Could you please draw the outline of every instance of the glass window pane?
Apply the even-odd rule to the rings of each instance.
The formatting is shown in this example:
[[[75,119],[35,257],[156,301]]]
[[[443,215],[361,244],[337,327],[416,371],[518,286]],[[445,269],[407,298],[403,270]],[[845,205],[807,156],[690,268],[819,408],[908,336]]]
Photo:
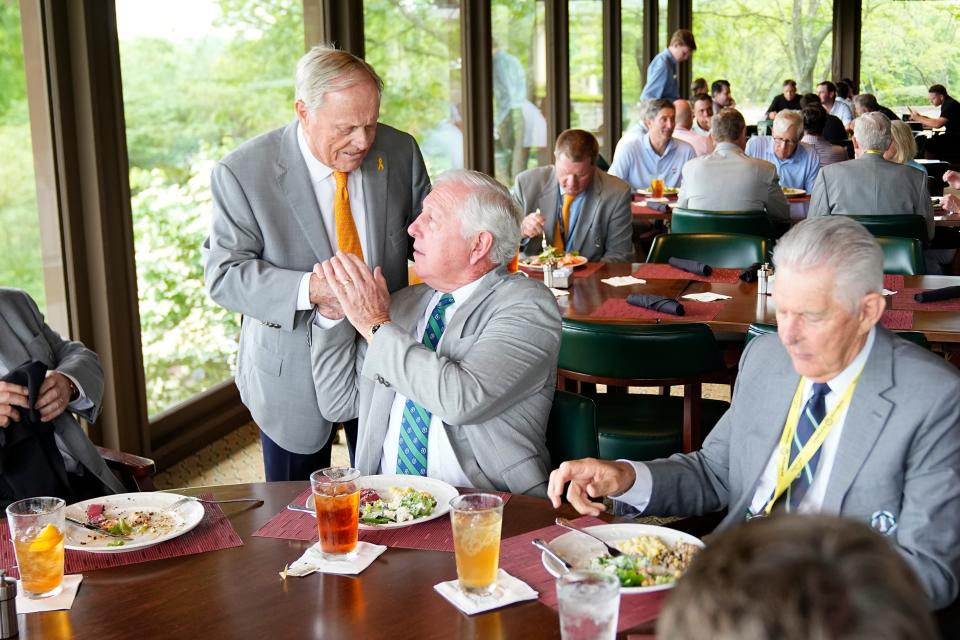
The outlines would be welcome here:
[[[420,146],[430,175],[435,177],[444,170],[464,167],[461,97],[461,67],[460,10],[458,0],[423,0],[416,2],[401,0],[366,0],[363,4],[366,59],[384,80],[385,86],[380,112],[380,121],[412,134]]]
[[[20,22],[19,4],[15,2],[0,2],[0,155],[3,159],[3,170],[0,174],[0,234],[0,286],[24,289],[33,297],[42,311],[46,310],[39,223],[37,208],[33,157]]]
[[[625,132],[631,123],[636,119],[636,106],[646,80],[646,63],[643,59],[643,38],[644,0],[622,0],[621,7],[621,29],[622,47],[621,51],[622,109],[622,128]]]
[[[951,95],[960,93],[960,59],[955,55],[956,35],[960,29],[960,0],[919,1],[907,3],[890,0],[864,0],[862,7],[861,60],[860,91],[874,94],[882,105],[895,110],[909,106],[932,109],[931,116],[937,113],[929,104],[927,89],[931,84],[944,84]]]
[[[602,4],[601,0],[570,0],[569,5],[569,68],[571,111],[571,127],[592,131],[602,146],[604,141],[603,100],[603,43]]]
[[[801,94],[811,92],[818,81],[831,78],[833,0],[806,3],[793,0],[693,0],[693,30],[698,48],[692,59],[692,78],[703,77],[710,83],[718,79],[727,79],[731,84],[731,93],[748,123],[753,123],[762,118],[773,97],[781,92],[783,80],[790,78],[796,80]]]
[[[116,0],[122,71],[143,351],[149,415],[155,415],[232,376],[240,318],[213,303],[205,293],[199,248],[208,231],[211,209],[209,178],[213,163],[247,139],[293,120],[294,66],[303,52],[302,1],[198,0],[168,0],[162,3],[147,3],[140,0]]]
[[[491,9],[492,13],[495,162],[495,177],[504,184],[511,185],[516,174],[532,166],[548,164],[552,161],[547,152],[547,125],[544,113],[546,90],[545,5],[543,0],[530,1],[493,0]]]

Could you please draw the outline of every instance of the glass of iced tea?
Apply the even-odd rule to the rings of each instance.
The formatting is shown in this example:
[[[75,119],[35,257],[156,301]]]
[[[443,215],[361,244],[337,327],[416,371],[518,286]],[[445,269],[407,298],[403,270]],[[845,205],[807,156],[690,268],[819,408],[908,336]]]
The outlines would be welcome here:
[[[503,506],[503,500],[496,495],[480,493],[458,496],[450,501],[452,526],[458,579],[461,590],[469,594],[488,595],[494,592],[498,570]]]
[[[659,178],[655,178],[651,180],[650,189],[652,198],[658,199],[663,197],[665,187],[664,180]]]
[[[24,594],[31,598],[44,598],[60,594],[64,571],[65,500],[53,497],[36,497],[15,502],[6,507],[7,519],[14,548]]]
[[[312,472],[310,479],[314,498],[321,551],[331,559],[347,559],[355,553],[358,536],[358,513],[360,488],[355,481],[361,476],[357,469],[346,467],[332,467]]]

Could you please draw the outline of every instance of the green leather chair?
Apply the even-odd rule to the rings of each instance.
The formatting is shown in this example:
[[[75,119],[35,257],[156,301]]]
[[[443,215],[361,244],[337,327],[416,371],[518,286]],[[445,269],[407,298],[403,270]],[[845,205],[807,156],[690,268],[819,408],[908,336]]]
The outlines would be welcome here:
[[[863,225],[875,236],[915,238],[926,244],[928,237],[926,219],[919,215],[909,214],[905,215],[852,215],[848,216]]]
[[[771,243],[767,238],[758,236],[732,233],[705,233],[685,234],[672,233],[656,236],[647,258],[647,263],[666,263],[670,257],[676,257],[697,260],[719,268],[745,268],[755,263],[768,261]]]
[[[591,398],[558,389],[555,394],[547,426],[546,441],[551,458],[551,465],[554,470],[564,461],[590,457],[599,458],[598,439],[596,423],[596,405]]]
[[[906,275],[923,275],[925,271],[925,265],[922,242],[917,238],[876,236],[875,238],[882,248],[884,255],[884,273]]]
[[[752,323],[748,328],[746,336],[746,343],[757,337],[770,333],[777,333],[777,326],[773,324],[761,323]],[[895,332],[897,336],[924,348],[929,349],[930,347],[929,342],[926,337],[922,332],[912,331],[903,331],[899,332]]]
[[[775,236],[775,230],[768,216],[764,211],[711,211],[679,208],[674,208],[671,218],[671,233],[737,233],[771,238]]]
[[[630,394],[611,389],[605,394],[595,394],[600,457],[606,459],[626,458],[636,460],[648,460],[667,456],[677,452],[697,450],[702,444],[702,436],[712,428],[729,406],[725,401],[701,399],[702,382],[729,382],[731,371],[725,364],[710,328],[700,323],[639,324],[631,325],[592,323],[565,319],[558,363],[558,385],[588,383],[603,384],[609,387],[684,385],[684,396]]]

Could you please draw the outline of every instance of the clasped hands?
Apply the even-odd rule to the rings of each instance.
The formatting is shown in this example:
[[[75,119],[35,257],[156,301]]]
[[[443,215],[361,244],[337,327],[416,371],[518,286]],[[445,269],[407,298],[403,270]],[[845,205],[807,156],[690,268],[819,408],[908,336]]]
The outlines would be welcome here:
[[[311,279],[311,301],[313,301],[314,279],[318,284],[318,290],[326,298],[323,306],[317,301],[319,312],[326,317],[332,319],[346,318],[365,339],[370,340],[372,336],[370,329],[375,325],[390,321],[389,314],[390,296],[386,281],[379,266],[375,268],[372,272],[362,259],[354,255],[338,251],[335,256],[315,266]],[[326,310],[339,315],[330,315]]]
[[[48,371],[45,379],[40,388],[40,393],[35,407],[40,413],[41,422],[49,422],[60,416],[66,409],[70,402],[73,391],[73,386],[69,379],[61,373],[56,371]],[[19,422],[20,418],[19,408],[30,409],[28,389],[23,386],[7,382],[0,382],[0,428],[5,428],[12,422]]]

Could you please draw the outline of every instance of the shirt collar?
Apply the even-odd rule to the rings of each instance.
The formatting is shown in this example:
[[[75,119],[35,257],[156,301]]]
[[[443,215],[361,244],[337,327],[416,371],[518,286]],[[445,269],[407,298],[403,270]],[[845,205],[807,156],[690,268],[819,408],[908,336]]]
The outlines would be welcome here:
[[[862,348],[848,366],[833,378],[826,381],[832,393],[842,394],[865,365],[875,341],[876,328],[872,327],[869,332],[866,340]],[[813,382],[808,379],[805,382],[805,393],[812,389]]]
[[[674,145],[672,136],[668,141],[661,156],[654,151],[649,139],[650,135],[648,131],[641,139],[641,144],[643,145],[644,151],[654,154],[661,158],[665,158],[671,151]]]
[[[312,182],[317,183],[323,181],[333,173],[333,169],[325,165],[316,158],[310,149],[303,133],[302,124],[298,123],[297,132],[298,145],[307,167]]]
[[[727,141],[717,142],[715,146],[715,151],[732,151],[743,154],[744,152],[742,148],[738,144],[731,142]]]
[[[464,285],[449,293],[453,296],[455,305],[459,305],[465,302],[473,293],[477,288],[480,282],[487,274],[484,275],[471,282]],[[436,291],[434,298],[438,299],[442,294],[442,292]],[[431,306],[436,304],[435,300],[431,300]]]

